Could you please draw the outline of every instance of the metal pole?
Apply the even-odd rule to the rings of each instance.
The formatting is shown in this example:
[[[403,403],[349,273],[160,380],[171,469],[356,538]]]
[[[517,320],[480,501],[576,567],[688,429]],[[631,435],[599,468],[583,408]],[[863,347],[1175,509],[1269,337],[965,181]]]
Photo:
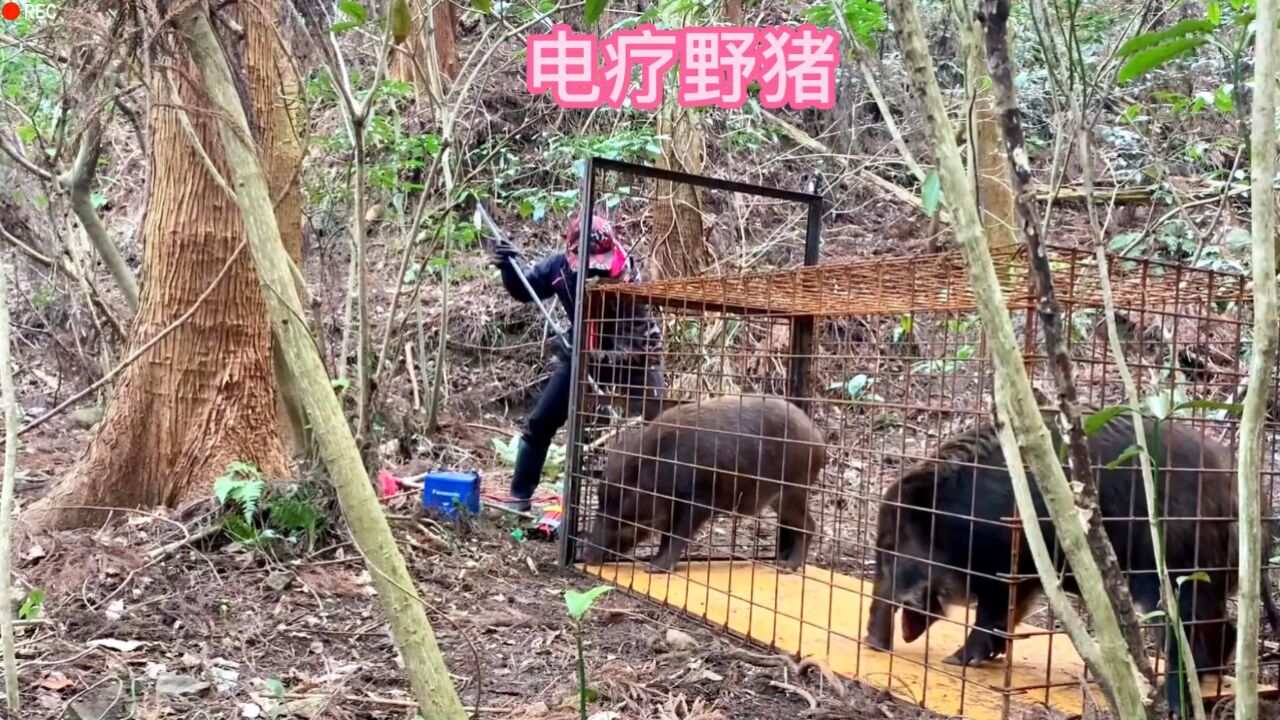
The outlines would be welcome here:
[[[813,341],[814,317],[808,315],[793,318],[791,324],[790,356],[788,374],[788,389],[789,399],[807,413],[809,408],[808,389],[808,378],[809,362],[813,352]],[[808,203],[808,208],[804,260],[805,267],[818,265],[822,212],[822,200],[820,195]],[[816,193],[819,180],[815,177],[812,184]]]
[[[575,334],[571,357],[571,383],[569,399],[568,433],[566,451],[566,468],[562,501],[564,514],[559,546],[559,563],[563,568],[573,564],[577,540],[579,511],[583,494],[578,482],[582,464],[581,449],[582,422],[581,417],[582,394],[580,390],[580,378],[586,374],[582,350],[585,334],[581,329],[585,302],[586,266],[580,261],[576,280],[573,327],[580,328]],[[581,192],[581,219],[579,257],[589,237],[594,204],[596,163],[594,158],[587,158]]]

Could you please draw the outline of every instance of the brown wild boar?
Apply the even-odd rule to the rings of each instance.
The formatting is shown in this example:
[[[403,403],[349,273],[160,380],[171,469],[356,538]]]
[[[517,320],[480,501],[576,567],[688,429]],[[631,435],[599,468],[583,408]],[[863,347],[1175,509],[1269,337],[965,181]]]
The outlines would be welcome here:
[[[651,564],[662,572],[671,570],[692,538],[715,512],[754,516],[770,505],[778,514],[777,562],[785,569],[802,567],[815,525],[808,511],[808,488],[816,481],[825,461],[823,435],[801,409],[780,397],[727,396],[670,407],[647,424],[620,434],[608,447],[608,459],[599,495],[599,508],[584,559],[594,565],[612,554],[623,556],[656,531],[662,534],[658,553]]]
[[[901,607],[903,640],[913,642],[952,605],[977,600],[976,623],[964,642],[945,662],[962,665],[981,664],[1006,652],[1006,634],[1028,614],[1042,589],[1027,540],[1002,521],[1015,515],[1016,507],[1010,479],[994,428],[984,424],[946,440],[935,458],[912,466],[885,492],[879,513],[876,547],[877,567],[866,643],[881,650],[892,649],[893,614]],[[1200,574],[1208,582],[1187,582],[1180,587],[1178,615],[1185,628],[1198,672],[1223,672],[1235,647],[1236,630],[1226,610],[1237,581],[1235,475],[1230,451],[1188,423],[1166,420],[1158,430],[1153,420],[1144,421],[1145,433],[1160,470],[1156,479],[1163,525],[1166,563],[1171,580]],[[1135,604],[1147,611],[1155,610],[1161,596],[1146,512],[1146,499],[1137,456],[1121,457],[1136,443],[1133,419],[1127,413],[1110,420],[1088,438],[1087,444],[1095,466],[1102,522],[1121,569],[1129,574],[1129,585]],[[1030,477],[1031,492],[1048,549],[1062,568],[1066,567],[1036,481]],[[1186,696],[1182,672],[1173,672],[1165,689],[1171,704]],[[1264,607],[1274,629],[1280,621],[1264,571]],[[1006,579],[1011,573],[1022,577],[1013,599]],[[1075,577],[1063,576],[1062,589],[1078,593]],[[1174,632],[1166,632],[1166,654],[1176,649]],[[1052,421],[1049,426],[1055,446],[1063,442]]]

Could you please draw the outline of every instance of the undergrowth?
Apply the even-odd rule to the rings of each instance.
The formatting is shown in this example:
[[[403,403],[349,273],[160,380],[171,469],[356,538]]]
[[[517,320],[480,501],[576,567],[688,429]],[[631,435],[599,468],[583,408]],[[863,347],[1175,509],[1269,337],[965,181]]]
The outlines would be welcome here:
[[[279,486],[271,485],[255,465],[241,462],[232,462],[214,484],[214,495],[219,504],[231,511],[222,517],[223,530],[228,538],[244,546],[261,550],[300,549],[310,553],[327,522],[324,499],[315,484],[309,483],[288,484]]]

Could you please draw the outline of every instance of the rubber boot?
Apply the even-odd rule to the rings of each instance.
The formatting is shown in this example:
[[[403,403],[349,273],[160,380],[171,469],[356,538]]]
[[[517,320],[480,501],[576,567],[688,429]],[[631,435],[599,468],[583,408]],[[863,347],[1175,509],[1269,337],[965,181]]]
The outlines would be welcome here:
[[[513,499],[507,505],[521,512],[528,512],[531,508],[531,499],[541,481],[542,471],[549,448],[532,445],[523,436],[517,453],[514,471],[509,493]]]

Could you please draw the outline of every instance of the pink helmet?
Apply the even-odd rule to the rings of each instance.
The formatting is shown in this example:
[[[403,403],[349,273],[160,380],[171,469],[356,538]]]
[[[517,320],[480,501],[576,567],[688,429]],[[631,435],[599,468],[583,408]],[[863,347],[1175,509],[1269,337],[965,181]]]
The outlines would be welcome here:
[[[613,225],[605,216],[593,215],[591,219],[591,229],[588,245],[588,264],[590,268],[606,272],[610,278],[618,278],[625,272],[628,256],[618,240],[616,231]],[[575,214],[568,224],[565,233],[566,250],[571,267],[577,268],[577,257],[579,252],[582,216],[580,212]]]

